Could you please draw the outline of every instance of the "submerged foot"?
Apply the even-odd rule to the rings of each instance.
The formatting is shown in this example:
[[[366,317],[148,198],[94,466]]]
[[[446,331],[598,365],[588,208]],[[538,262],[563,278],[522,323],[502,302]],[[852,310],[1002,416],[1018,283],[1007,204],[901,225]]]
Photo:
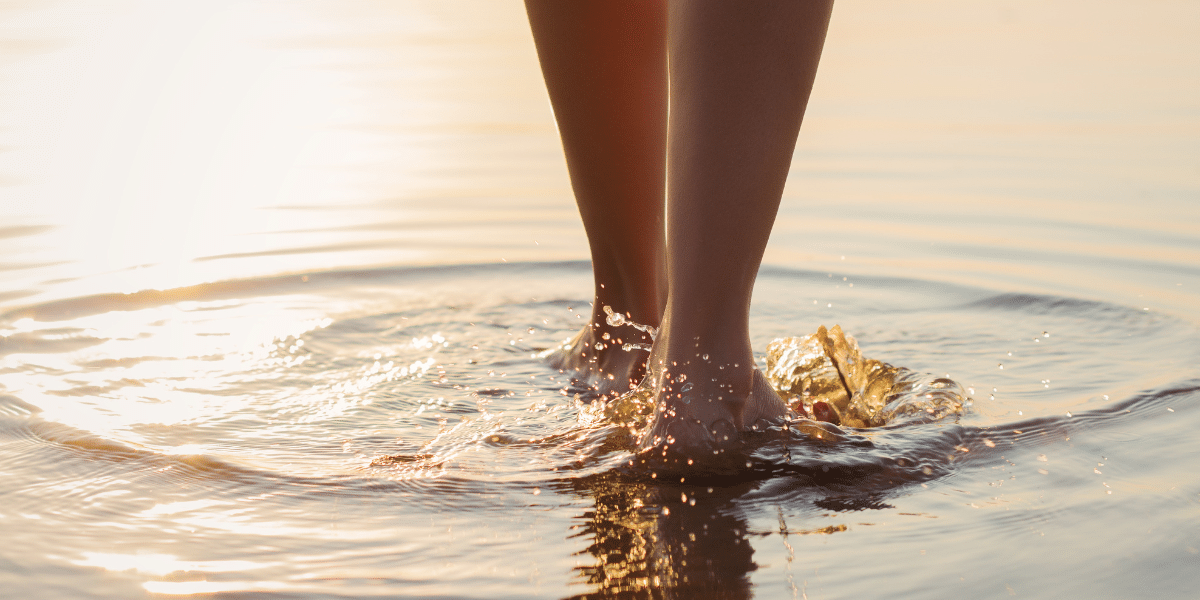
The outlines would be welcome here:
[[[652,415],[639,443],[639,453],[644,459],[655,458],[668,466],[672,463],[721,462],[736,455],[744,433],[765,428],[783,418],[789,412],[782,399],[775,393],[766,377],[756,367],[747,347],[718,358],[699,351],[678,352],[664,344],[656,345],[649,362],[649,373],[639,389],[653,404]]]
[[[642,381],[646,373],[646,365],[652,340],[649,334],[627,324],[610,325],[606,322],[597,326],[594,319],[573,338],[546,354],[549,365],[572,376],[574,384],[590,389],[599,397],[615,397],[628,393]]]

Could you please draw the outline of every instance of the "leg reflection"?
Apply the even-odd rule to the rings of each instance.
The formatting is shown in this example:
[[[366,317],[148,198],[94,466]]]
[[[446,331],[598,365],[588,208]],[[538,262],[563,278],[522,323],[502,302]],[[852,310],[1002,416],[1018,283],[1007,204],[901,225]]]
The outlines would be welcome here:
[[[576,480],[577,490],[594,497],[594,508],[581,516],[573,536],[590,540],[586,553],[592,556],[592,564],[577,567],[577,582],[591,589],[575,598],[723,598],[740,599],[753,597],[748,574],[757,568],[746,532],[747,524],[732,501],[749,490],[741,486],[730,488],[713,488],[680,484],[654,484],[632,483],[611,474]]]

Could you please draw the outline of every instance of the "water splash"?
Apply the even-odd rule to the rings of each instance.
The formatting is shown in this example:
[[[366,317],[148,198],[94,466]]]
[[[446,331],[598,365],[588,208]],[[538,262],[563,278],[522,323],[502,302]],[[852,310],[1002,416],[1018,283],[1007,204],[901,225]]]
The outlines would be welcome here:
[[[620,313],[616,313],[610,306],[606,305],[602,307],[606,315],[606,322],[610,327],[630,326],[649,335],[652,340],[656,339],[657,332],[657,328],[650,326],[637,323],[629,319],[624,315]],[[621,349],[627,352],[635,350],[640,350],[651,351],[651,344],[629,343],[624,343]]]
[[[844,334],[838,325],[829,330],[822,326],[810,336],[775,339],[768,347],[765,373],[774,391],[786,402],[793,413],[786,420],[788,429],[802,439],[832,442],[855,437],[838,427],[870,428],[896,424],[912,424],[936,421],[961,414],[970,403],[965,390],[954,380],[926,374],[863,357],[855,339]],[[656,394],[657,382],[648,376],[637,388],[620,397],[601,399],[579,406],[579,424],[585,428],[607,428],[615,437],[605,447],[631,449],[640,432],[649,425],[656,410],[674,413]],[[687,392],[692,388],[692,382],[683,383],[680,391]],[[682,396],[683,404],[689,403],[690,397]]]
[[[947,378],[936,377],[863,357],[855,339],[844,334],[840,325],[828,330],[823,326],[810,336],[777,339],[768,345],[766,374],[776,392],[797,412],[837,424],[860,428],[881,426],[905,417],[917,420],[930,421],[961,413],[969,398],[959,383]]]

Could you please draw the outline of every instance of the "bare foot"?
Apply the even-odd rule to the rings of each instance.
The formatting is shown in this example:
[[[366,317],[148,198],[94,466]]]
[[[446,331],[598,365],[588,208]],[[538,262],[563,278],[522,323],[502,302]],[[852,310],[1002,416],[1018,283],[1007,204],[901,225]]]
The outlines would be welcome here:
[[[566,373],[571,373],[575,384],[591,388],[598,396],[616,397],[627,393],[636,387],[644,378],[651,339],[650,335],[627,324],[611,325],[605,320],[599,320],[593,315],[593,320],[571,340],[546,354],[550,366]]]
[[[756,366],[747,342],[702,344],[697,340],[690,344],[671,340],[667,334],[660,334],[649,359],[649,373],[640,387],[654,404],[649,423],[639,444],[639,453],[653,455],[661,450],[663,456],[676,455],[672,460],[683,459],[701,460],[720,455],[739,446],[742,432],[762,428],[784,417],[788,409]]]

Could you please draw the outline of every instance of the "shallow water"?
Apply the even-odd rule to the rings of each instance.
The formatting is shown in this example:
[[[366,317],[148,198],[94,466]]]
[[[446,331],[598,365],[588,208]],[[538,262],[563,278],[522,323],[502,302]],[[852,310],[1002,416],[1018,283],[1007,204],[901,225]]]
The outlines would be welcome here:
[[[851,597],[1191,597],[1200,581],[1200,359],[1199,181],[1200,45],[1190,31],[1195,5],[1165,2],[1147,6],[1014,2],[983,12],[949,3],[839,5],[781,213],[756,290],[751,332],[761,360],[768,341],[837,324],[857,338],[866,356],[960,382],[971,398],[964,415],[938,422],[853,430],[830,444],[764,432],[740,476],[679,482],[631,468],[605,428],[582,427],[575,388],[532,356],[572,335],[589,312],[590,270],[520,4],[504,2],[307,3],[113,3],[2,6],[3,77],[18,84],[0,95],[0,425],[0,596],[54,598],[213,595],[272,598]],[[1119,26],[1135,49],[1110,42]]]

